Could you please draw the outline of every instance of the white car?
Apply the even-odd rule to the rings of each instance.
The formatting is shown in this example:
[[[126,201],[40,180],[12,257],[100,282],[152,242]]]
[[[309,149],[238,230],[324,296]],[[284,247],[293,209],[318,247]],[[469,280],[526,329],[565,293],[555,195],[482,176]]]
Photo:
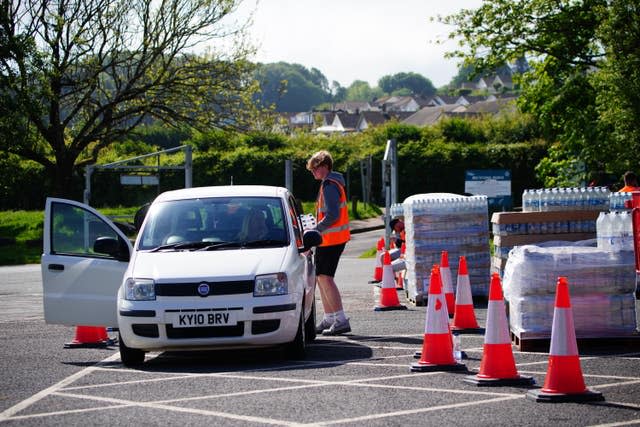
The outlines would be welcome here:
[[[222,186],[184,189],[166,192],[158,196],[149,208],[134,245],[109,219],[87,205],[70,200],[47,198],[45,214],[42,267],[45,321],[51,324],[101,326],[118,328],[121,361],[128,366],[142,364],[146,351],[184,350],[283,345],[288,357],[304,358],[306,342],[315,339],[315,272],[311,248],[322,242],[317,231],[303,231],[299,206],[286,188],[265,186]]]

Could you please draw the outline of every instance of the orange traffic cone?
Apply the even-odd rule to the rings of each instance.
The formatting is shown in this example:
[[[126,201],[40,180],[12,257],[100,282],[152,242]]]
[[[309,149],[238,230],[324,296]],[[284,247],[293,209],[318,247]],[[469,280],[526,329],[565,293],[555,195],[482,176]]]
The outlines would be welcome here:
[[[380,298],[379,305],[374,308],[375,311],[402,310],[408,309],[407,307],[400,304],[396,289],[395,280],[395,275],[391,263],[391,257],[388,251],[385,251],[383,258],[383,268],[382,285],[380,291]]]
[[[475,315],[466,260],[465,256],[460,256],[457,279],[455,306],[455,312],[451,327],[453,331],[465,333],[484,333],[484,329],[479,327]]]
[[[451,272],[449,266],[448,257],[448,253],[445,249],[441,253],[440,273],[443,287],[443,291],[447,304],[447,308],[449,316],[450,317],[454,316],[455,304],[453,289]]]
[[[385,241],[383,236],[378,240],[377,245],[376,260],[373,278],[374,279],[368,283],[377,283],[382,281],[383,269],[381,260],[383,252],[385,245]]]
[[[404,281],[404,275],[402,271],[401,271],[397,273],[396,278],[396,290],[404,290],[404,285],[403,287]]]
[[[481,386],[500,386],[531,385],[535,382],[532,377],[520,376],[516,369],[509,332],[503,295],[499,275],[495,272],[491,277],[487,315],[486,331],[484,340],[483,355],[478,375],[465,377],[464,381]]]
[[[532,390],[527,393],[527,397],[540,402],[574,402],[600,401],[605,400],[601,393],[590,390],[585,386],[580,364],[568,287],[567,277],[558,277],[551,337],[551,341],[547,373],[542,389]]]
[[[431,271],[429,287],[428,300],[423,345],[419,362],[411,364],[411,371],[425,372],[426,371],[455,371],[466,370],[466,366],[454,360],[453,351],[452,338],[448,322],[448,315],[446,309],[446,302],[442,293],[442,287],[439,268],[436,264]]]
[[[89,326],[77,326],[74,341],[64,344],[64,348],[86,348],[105,347],[113,344],[113,341],[109,339],[107,332],[105,327]]]

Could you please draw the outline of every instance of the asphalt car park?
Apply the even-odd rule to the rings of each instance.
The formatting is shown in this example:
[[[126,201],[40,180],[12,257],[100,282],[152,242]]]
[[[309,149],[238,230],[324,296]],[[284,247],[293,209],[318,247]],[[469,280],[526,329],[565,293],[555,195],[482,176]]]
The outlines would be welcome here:
[[[137,369],[126,368],[120,361],[117,347],[98,349],[63,349],[62,344],[73,337],[73,328],[45,325],[42,319],[41,297],[37,291],[38,268],[26,276],[28,293],[21,294],[14,283],[2,298],[0,319],[0,367],[3,371],[0,392],[0,424],[8,425],[341,425],[640,425],[640,350],[634,345],[612,345],[580,349],[582,371],[587,386],[603,393],[606,401],[586,404],[566,403],[560,404],[538,403],[526,398],[528,387],[476,387],[461,380],[478,368],[482,357],[483,335],[462,335],[462,346],[468,357],[464,362],[470,372],[410,372],[415,352],[421,349],[425,323],[425,307],[414,307],[400,294],[400,301],[409,308],[401,311],[376,312],[373,288],[368,282],[373,271],[373,260],[357,258],[358,254],[348,250],[341,262],[337,276],[353,332],[344,336],[330,337],[320,336],[309,346],[306,360],[288,361],[278,349],[204,352],[158,352],[149,354],[144,365]],[[548,361],[547,352],[522,352],[513,350],[519,374],[533,376],[539,388],[544,382]],[[366,238],[373,241],[379,237],[379,232],[355,235],[351,247],[359,247]],[[478,303],[475,313],[481,326],[485,325],[487,304]],[[22,307],[21,312],[9,310],[13,300]]]

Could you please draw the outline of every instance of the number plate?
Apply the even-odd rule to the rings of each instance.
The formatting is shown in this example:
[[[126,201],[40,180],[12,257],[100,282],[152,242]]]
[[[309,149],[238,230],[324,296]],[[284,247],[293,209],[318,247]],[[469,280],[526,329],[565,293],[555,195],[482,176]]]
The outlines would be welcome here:
[[[229,311],[217,311],[213,312],[193,312],[171,313],[167,313],[168,321],[171,322],[174,328],[201,327],[229,326],[238,324],[237,323],[236,313]]]

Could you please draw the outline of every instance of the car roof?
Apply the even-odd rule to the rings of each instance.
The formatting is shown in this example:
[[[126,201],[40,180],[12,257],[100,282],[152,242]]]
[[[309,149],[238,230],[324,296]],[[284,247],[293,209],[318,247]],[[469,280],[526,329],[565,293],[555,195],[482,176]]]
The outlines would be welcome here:
[[[155,202],[160,202],[187,199],[215,197],[284,197],[287,193],[287,189],[283,187],[256,185],[231,185],[227,186],[213,186],[188,188],[164,192],[155,199]]]

